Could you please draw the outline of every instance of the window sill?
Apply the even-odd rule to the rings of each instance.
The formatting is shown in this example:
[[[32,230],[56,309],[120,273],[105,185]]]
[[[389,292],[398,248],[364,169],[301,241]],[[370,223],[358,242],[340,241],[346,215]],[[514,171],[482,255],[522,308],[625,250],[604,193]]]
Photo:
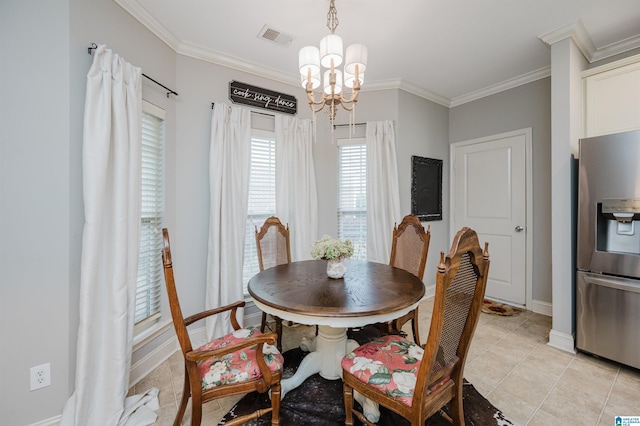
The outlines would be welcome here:
[[[172,324],[172,320],[168,320],[160,322],[160,321],[146,329],[141,332],[134,337],[133,342],[133,351],[136,351],[157,337],[171,328]]]

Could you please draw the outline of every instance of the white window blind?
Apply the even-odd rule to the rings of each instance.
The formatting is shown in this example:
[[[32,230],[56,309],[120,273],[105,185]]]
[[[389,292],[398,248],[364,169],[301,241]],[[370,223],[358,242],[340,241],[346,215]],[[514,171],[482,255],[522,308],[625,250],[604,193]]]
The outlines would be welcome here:
[[[162,228],[164,209],[164,120],[165,114],[163,110],[147,102],[143,102],[142,127],[142,176],[141,199],[141,228],[135,312],[135,321],[138,330],[146,325],[150,325],[160,317],[160,299],[163,276],[163,267],[161,258],[162,240]]]
[[[354,247],[354,254],[351,258],[365,260],[367,256],[366,243],[367,235],[366,164],[366,149],[365,138],[338,141],[338,238],[352,240]]]
[[[252,134],[250,175],[247,219],[245,231],[244,259],[243,268],[243,285],[244,293],[247,294],[247,286],[249,279],[259,271],[259,265],[255,240],[255,227],[261,227],[265,219],[276,214],[275,175],[275,140],[273,132],[263,131],[253,129]]]

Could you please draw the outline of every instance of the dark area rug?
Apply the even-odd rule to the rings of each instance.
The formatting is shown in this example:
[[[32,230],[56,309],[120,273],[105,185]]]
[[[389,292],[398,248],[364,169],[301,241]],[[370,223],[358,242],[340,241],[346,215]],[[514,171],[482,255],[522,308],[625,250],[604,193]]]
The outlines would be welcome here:
[[[343,388],[341,380],[327,380],[316,374],[307,379],[301,386],[290,391],[281,402],[280,411],[280,424],[284,426],[293,425],[312,425],[317,426],[344,425],[345,415],[343,403]],[[463,402],[465,414],[465,421],[467,425],[487,426],[492,425],[513,425],[498,409],[477,392],[473,385],[465,381],[463,389]],[[254,391],[242,398],[223,418],[219,424],[223,424],[239,415],[246,414],[260,408],[270,408],[270,400],[267,394],[260,394]],[[301,361],[307,353],[297,348],[284,352],[284,365],[283,378],[287,378],[293,375]],[[402,425],[409,425],[408,421],[381,406],[381,417],[378,424],[383,426]],[[428,426],[450,426],[449,422],[437,413],[424,424]],[[245,425],[270,425],[271,415],[269,414],[258,419],[249,421]],[[371,332],[359,335],[356,341],[365,341],[372,337]],[[354,422],[357,426],[360,422],[354,418]]]

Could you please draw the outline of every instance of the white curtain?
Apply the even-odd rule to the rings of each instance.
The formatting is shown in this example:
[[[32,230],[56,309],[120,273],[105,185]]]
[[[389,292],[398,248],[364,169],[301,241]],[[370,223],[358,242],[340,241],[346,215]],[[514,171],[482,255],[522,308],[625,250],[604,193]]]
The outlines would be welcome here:
[[[243,256],[247,210],[251,147],[251,115],[249,109],[232,107],[222,103],[216,104],[212,114],[209,173],[210,177],[210,213],[206,292],[206,309],[216,308],[243,299]],[[232,331],[228,321],[229,312],[224,315],[216,315],[207,319],[207,333],[209,338],[217,337]],[[241,308],[238,312],[238,319],[242,325],[243,311]]]
[[[311,259],[311,249],[314,243],[318,238],[318,216],[317,193],[313,158],[312,127],[311,120],[304,120],[279,114],[275,118],[276,146],[276,205],[277,215],[283,223],[288,223],[290,230],[292,260],[297,261]]]
[[[68,401],[62,416],[61,426],[153,424],[156,416],[153,412],[141,419],[131,418],[130,404],[125,402],[129,381],[132,347],[140,223],[141,157],[141,117],[142,113],[141,82],[141,70],[125,61],[102,44],[96,49],[93,63],[87,75],[83,138],[83,189],[85,222],[83,232],[75,391]]]
[[[380,121],[378,122],[367,122],[366,126],[367,166],[367,256],[368,260],[382,263],[388,263],[390,258],[393,226],[402,219],[400,210],[397,156],[393,121]]]

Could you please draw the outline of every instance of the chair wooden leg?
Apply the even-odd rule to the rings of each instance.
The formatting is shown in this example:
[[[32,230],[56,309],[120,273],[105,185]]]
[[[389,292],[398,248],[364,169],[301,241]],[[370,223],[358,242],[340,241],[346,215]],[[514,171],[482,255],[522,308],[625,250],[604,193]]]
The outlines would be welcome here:
[[[282,319],[278,317],[275,317],[276,326],[277,342],[277,347],[280,352],[282,352]]]
[[[460,382],[457,382],[456,390],[456,394],[450,402],[450,407],[452,422],[454,426],[464,426],[465,424],[463,405],[463,381],[461,376],[460,378]]]
[[[264,311],[262,314],[260,329],[260,332],[264,333],[265,331],[267,320],[267,315]]]
[[[190,397],[190,386],[188,377],[188,372],[185,367],[184,378],[184,382],[181,400],[176,416],[174,420],[174,426],[180,426]]]
[[[345,420],[345,426],[353,426],[353,388],[345,383],[343,386],[344,392],[344,398]]]
[[[279,418],[279,413],[281,394],[281,386],[280,382],[279,382],[271,386],[271,398],[272,414],[272,418],[271,425],[280,425]]]
[[[412,328],[414,341],[417,345],[421,346],[420,338],[419,333],[418,309],[419,308],[417,308],[413,311],[411,320],[412,322]]]
[[[192,392],[192,411],[191,426],[200,426],[202,419],[202,396],[200,392]]]

